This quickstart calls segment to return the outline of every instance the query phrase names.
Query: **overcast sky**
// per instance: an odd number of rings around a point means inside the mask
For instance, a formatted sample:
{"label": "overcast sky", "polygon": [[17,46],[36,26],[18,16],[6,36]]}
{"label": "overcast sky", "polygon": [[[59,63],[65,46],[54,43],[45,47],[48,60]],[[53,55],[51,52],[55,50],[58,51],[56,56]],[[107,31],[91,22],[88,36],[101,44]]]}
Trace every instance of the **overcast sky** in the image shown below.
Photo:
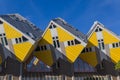
{"label": "overcast sky", "polygon": [[37,26],[43,30],[45,29],[51,19],[59,17],[63,18],[63,19],[76,28],[80,31],[86,34],[94,22],[95,21],[97,20],[98,21],[105,25],[107,28],[118,34],[120,34],[120,0],[0,0],[0,14],[9,14],[18,13],[20,14],[32,22]]}

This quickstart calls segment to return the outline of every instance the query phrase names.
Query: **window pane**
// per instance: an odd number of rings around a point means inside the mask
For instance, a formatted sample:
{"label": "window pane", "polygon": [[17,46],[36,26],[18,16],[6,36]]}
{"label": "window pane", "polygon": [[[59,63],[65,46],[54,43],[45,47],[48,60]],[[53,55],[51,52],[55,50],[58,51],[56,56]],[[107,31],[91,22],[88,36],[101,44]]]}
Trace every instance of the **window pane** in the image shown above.
{"label": "window pane", "polygon": [[57,40],[58,49],[60,47],[59,40]]}
{"label": "window pane", "polygon": [[18,39],[16,37],[15,39],[16,43],[18,43]]}
{"label": "window pane", "polygon": [[102,49],[105,49],[104,44],[102,41]]}
{"label": "window pane", "polygon": [[38,45],[37,48],[36,47],[35,51],[40,51],[40,47]]}
{"label": "window pane", "polygon": [[70,46],[70,41],[68,41],[68,46]]}
{"label": "window pane", "polygon": [[4,46],[4,44],[3,37],[2,39],[1,37],[1,41]]}
{"label": "window pane", "polygon": [[47,50],[46,44],[44,47],[45,50]]}
{"label": "window pane", "polygon": [[112,45],[114,49],[115,45],[115,44],[113,43]]}
{"label": "window pane", "polygon": [[82,42],[79,42],[76,38],[75,40],[75,44],[80,44]]}
{"label": "window pane", "polygon": [[23,36],[22,35],[22,39],[24,42],[27,41],[29,40]]}
{"label": "window pane", "polygon": [[20,44],[22,41],[22,39],[20,37],[19,40]]}
{"label": "window pane", "polygon": [[8,44],[6,37],[4,37],[5,43],[5,45],[9,45]]}
{"label": "window pane", "polygon": [[74,43],[75,42],[71,41],[71,44],[74,45]]}
{"label": "window pane", "polygon": [[53,40],[53,44],[56,49],[56,42],[54,41]]}

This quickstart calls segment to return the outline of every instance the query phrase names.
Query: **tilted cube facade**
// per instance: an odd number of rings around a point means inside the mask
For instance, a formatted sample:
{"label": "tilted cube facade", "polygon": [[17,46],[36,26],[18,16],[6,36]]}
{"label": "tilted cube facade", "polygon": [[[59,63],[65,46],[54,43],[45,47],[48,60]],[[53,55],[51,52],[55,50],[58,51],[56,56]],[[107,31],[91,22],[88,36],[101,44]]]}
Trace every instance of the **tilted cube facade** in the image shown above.
{"label": "tilted cube facade", "polygon": [[10,14],[8,15],[0,15],[0,79],[2,80],[6,80],[10,79],[15,80],[30,80],[34,79],[41,80],[90,80],[98,80],[109,79],[118,80],[119,76],[118,72],[114,68],[115,64],[120,60],[120,40],[119,36],[112,32],[99,22],[95,22],[92,27],[89,31],[87,35],[85,35],[67,23],[67,22],[60,18],[56,18],[51,20],[44,32],[38,28],[33,24],[18,14]]}

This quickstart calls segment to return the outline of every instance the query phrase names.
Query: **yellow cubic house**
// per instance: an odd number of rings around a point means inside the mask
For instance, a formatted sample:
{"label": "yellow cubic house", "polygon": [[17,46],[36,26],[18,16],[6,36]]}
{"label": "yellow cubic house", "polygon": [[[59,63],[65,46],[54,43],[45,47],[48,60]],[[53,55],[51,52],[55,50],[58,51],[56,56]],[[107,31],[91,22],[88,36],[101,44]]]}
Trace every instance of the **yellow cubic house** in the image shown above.
{"label": "yellow cubic house", "polygon": [[8,56],[11,57],[17,58],[20,62],[22,62],[26,61],[34,49],[35,45],[34,45],[38,38],[39,39],[41,37],[42,31],[35,26],[33,26],[35,25],[31,23],[20,15],[18,14],[12,14],[8,15],[1,15],[0,18],[0,43],[3,45],[0,45],[6,48],[3,48],[3,51],[4,55],[3,59],[6,59]]}
{"label": "yellow cubic house", "polygon": [[51,20],[48,26],[44,32],[42,36],[42,39],[40,39],[39,43],[34,55],[38,58],[45,63],[50,66],[57,60],[60,58],[64,60],[66,60],[72,63],[75,61],[83,49],[86,45],[86,36],[80,32],[76,29],[74,28],[62,19],[61,18],[58,18]]}
{"label": "yellow cubic house", "polygon": [[82,52],[80,56],[80,58],[87,62],[88,63],[95,67],[96,66],[102,62],[104,60],[112,61],[113,63],[117,63],[120,59],[120,38],[114,33],[105,27],[104,26],[104,25],[99,22],[96,21],[96,23],[95,21],[92,27],[88,33],[87,35],[88,43],[86,47]]}

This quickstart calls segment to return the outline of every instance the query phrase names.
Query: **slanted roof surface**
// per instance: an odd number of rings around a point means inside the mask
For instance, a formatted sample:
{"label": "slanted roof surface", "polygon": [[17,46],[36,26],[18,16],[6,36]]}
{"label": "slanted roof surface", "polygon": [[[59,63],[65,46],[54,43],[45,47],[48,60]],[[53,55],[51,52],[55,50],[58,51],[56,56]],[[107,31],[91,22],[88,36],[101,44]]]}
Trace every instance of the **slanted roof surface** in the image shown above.
{"label": "slanted roof surface", "polygon": [[[41,36],[43,32],[42,30],[41,30],[29,21],[20,15],[18,14],[10,14],[6,15],[0,15],[0,17],[16,28],[19,30],[33,39],[36,40],[40,38],[41,38]],[[29,33],[33,33],[31,34],[35,37],[34,38],[29,35]]]}
{"label": "slanted roof surface", "polygon": [[82,33],[77,29],[73,27],[66,22],[62,19],[60,18],[55,18],[57,19],[53,19],[53,21],[65,29],[71,33],[85,42],[87,42],[87,40],[86,35]]}

